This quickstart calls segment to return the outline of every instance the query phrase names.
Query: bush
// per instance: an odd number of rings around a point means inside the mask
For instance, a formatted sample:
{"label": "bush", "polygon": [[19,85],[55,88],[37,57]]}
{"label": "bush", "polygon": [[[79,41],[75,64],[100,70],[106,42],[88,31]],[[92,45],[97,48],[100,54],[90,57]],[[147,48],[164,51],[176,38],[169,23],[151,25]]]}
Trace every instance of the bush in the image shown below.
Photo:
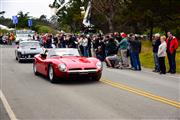
{"label": "bush", "polygon": [[[177,37],[180,42],[180,27],[179,26],[175,29],[171,29],[173,30],[170,29],[172,33],[173,35]],[[162,35],[166,35],[165,31],[160,28],[156,27],[153,29],[153,34],[158,33],[160,33]],[[144,33],[144,34],[149,35],[150,31],[148,28]]]}
{"label": "bush", "polygon": [[4,33],[2,34],[7,33],[10,32],[8,30],[0,29],[0,33]]}
{"label": "bush", "polygon": [[48,26],[38,25],[37,24],[34,28],[37,33],[51,33],[56,34],[58,32],[52,28]]}
{"label": "bush", "polygon": [[173,32],[173,36],[174,34],[178,39],[179,41],[180,39],[180,27],[176,27],[178,28],[172,31]]}

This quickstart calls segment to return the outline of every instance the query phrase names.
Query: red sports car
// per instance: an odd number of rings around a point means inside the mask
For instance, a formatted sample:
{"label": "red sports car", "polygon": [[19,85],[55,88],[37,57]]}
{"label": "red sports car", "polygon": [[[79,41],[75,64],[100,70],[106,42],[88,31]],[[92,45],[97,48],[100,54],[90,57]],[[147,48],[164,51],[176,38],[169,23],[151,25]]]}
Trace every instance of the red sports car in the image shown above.
{"label": "red sports car", "polygon": [[40,73],[48,77],[51,82],[55,82],[57,80],[73,78],[92,78],[92,80],[96,80],[96,81],[100,80],[102,72],[102,65],[101,61],[96,58],[90,57],[88,58],[80,56],[78,49],[70,48],[57,48],[59,49],[54,49],[46,50],[43,54],[39,54],[34,57],[33,70],[35,74],[36,75]]}

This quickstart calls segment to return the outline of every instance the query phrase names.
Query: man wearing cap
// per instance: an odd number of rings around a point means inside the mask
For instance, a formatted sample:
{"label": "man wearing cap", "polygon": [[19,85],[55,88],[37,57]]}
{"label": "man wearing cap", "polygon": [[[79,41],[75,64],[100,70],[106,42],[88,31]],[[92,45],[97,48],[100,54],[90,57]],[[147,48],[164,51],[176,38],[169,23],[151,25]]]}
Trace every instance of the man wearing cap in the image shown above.
{"label": "man wearing cap", "polygon": [[125,67],[128,67],[129,65],[127,54],[128,45],[129,45],[127,38],[127,35],[125,33],[121,33],[122,40],[119,42],[119,47],[118,48],[120,49],[122,61],[122,65]]}

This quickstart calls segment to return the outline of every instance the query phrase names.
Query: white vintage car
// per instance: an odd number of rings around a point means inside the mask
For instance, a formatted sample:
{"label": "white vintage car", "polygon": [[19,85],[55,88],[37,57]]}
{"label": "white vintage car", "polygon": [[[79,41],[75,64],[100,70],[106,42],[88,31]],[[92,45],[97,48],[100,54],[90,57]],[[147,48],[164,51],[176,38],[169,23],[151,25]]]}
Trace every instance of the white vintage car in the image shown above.
{"label": "white vintage car", "polygon": [[39,42],[37,41],[31,40],[28,40],[24,41],[20,41],[18,45],[16,47],[15,52],[15,56],[17,61],[20,62],[23,60],[34,60],[34,55],[38,54],[43,52],[43,48],[41,47]]}

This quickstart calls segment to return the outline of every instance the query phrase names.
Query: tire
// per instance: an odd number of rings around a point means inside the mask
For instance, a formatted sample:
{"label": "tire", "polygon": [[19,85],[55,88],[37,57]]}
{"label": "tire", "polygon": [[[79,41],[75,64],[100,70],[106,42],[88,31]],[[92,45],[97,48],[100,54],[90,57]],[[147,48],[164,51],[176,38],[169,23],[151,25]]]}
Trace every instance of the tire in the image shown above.
{"label": "tire", "polygon": [[20,53],[18,53],[17,56],[17,60],[20,64],[22,61],[20,58]]}
{"label": "tire", "polygon": [[99,74],[93,77],[92,78],[93,81],[99,81],[101,77],[102,73]]}
{"label": "tire", "polygon": [[53,65],[51,63],[49,66],[48,73],[48,77],[51,83],[55,83],[57,79],[55,75]]}
{"label": "tire", "polygon": [[16,52],[15,53],[15,59],[18,60]]}
{"label": "tire", "polygon": [[36,64],[37,63],[33,62],[33,71],[35,75],[39,75],[39,73],[37,71]]}
{"label": "tire", "polygon": [[22,62],[20,58],[18,56],[17,60],[20,64]]}

